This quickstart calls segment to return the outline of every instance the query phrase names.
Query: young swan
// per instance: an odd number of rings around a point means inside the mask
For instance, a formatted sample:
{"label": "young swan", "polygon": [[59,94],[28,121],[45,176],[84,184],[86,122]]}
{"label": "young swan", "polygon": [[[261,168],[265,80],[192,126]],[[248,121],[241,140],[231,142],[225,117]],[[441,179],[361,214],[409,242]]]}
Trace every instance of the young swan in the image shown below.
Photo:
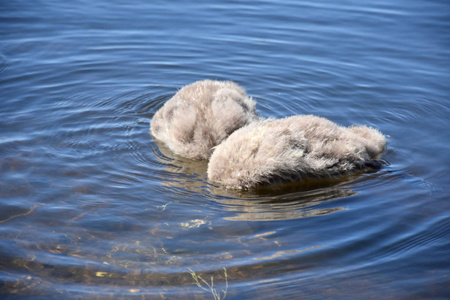
{"label": "young swan", "polygon": [[385,137],[378,130],[364,126],[341,127],[326,119],[310,115],[304,115],[275,120],[257,121],[236,131],[226,140],[216,148],[209,162],[207,172],[209,180],[223,185],[228,188],[249,189],[264,184],[299,180],[312,177],[333,177],[350,173],[355,170],[364,168],[372,163],[374,159],[384,151],[386,146]]}
{"label": "young swan", "polygon": [[181,156],[192,159],[208,159],[211,155],[214,148],[236,130],[257,119],[255,108],[255,102],[247,96],[245,90],[232,81],[222,81],[203,80],[188,85],[180,90],[156,112],[150,124],[150,132],[157,139],[165,143],[170,150]]}

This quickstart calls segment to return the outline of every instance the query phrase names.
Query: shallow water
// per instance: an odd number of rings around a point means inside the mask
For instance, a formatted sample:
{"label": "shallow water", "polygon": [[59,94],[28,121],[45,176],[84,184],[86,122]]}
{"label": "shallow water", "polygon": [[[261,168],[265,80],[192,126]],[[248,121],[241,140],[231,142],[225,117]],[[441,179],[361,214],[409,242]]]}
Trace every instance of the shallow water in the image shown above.
{"label": "shallow water", "polygon": [[[225,4],[218,1],[91,1],[17,1],[3,2],[0,9],[0,239],[0,297],[8,299],[213,299],[213,293],[197,286],[189,270],[212,283],[217,292],[227,289],[226,299],[444,299],[450,296],[450,209],[448,188],[450,95],[450,4],[446,1],[330,1],[232,1]],[[162,146],[158,147],[149,134],[149,122],[156,111],[183,85],[205,78],[237,81],[257,102],[260,115],[277,118],[297,114],[318,114],[343,125],[368,124],[389,135],[383,170],[348,177],[334,182],[311,182],[248,192],[228,191],[208,183],[205,173],[207,164],[176,157]]]}

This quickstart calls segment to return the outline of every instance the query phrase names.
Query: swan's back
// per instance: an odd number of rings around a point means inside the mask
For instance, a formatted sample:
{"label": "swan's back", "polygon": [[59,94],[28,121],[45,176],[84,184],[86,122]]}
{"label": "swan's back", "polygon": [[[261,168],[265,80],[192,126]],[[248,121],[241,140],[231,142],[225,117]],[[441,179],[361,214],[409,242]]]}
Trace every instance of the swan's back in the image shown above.
{"label": "swan's back", "polygon": [[235,83],[230,81],[223,81],[202,80],[186,86],[177,92],[154,116],[150,124],[152,136],[163,142],[176,154],[192,159],[208,159],[212,153],[212,149],[219,144],[237,129],[248,124],[257,118],[255,110],[255,102],[247,96],[245,90]]}
{"label": "swan's back", "polygon": [[348,173],[360,168],[383,152],[386,146],[386,141],[383,135],[377,130],[364,126],[356,126],[348,128],[342,127],[326,119],[309,115],[304,116],[297,116],[276,120],[259,121],[242,128],[233,133],[228,139],[218,146],[211,157],[208,167],[208,178],[212,181],[231,188],[251,188],[261,184],[269,184],[274,182],[298,180],[307,177],[333,177]]}

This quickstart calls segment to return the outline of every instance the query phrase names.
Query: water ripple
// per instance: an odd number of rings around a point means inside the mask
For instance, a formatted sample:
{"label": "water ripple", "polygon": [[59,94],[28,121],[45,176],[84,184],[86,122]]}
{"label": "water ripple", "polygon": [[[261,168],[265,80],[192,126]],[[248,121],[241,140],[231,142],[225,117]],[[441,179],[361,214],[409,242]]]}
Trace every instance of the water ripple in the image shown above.
{"label": "water ripple", "polygon": [[[441,1],[378,1],[374,3],[341,2],[261,1],[254,3],[236,0],[226,4],[215,1],[184,3],[130,1],[121,3],[78,1],[5,2],[0,12],[1,22],[0,72],[1,78],[0,141],[0,294],[8,299],[125,298],[211,299],[213,294],[198,287],[191,271],[210,282],[219,290],[228,289],[227,299],[365,299],[387,297],[394,299],[446,298],[449,254],[448,181],[449,150],[448,63],[448,4]],[[359,174],[333,181],[309,181],[247,191],[230,191],[207,182],[207,163],[179,158],[151,137],[148,124],[157,110],[184,85],[205,78],[237,81],[258,102],[257,109],[262,116],[276,118],[300,114],[318,114],[342,125],[365,124],[378,128],[389,136],[381,171]]]}

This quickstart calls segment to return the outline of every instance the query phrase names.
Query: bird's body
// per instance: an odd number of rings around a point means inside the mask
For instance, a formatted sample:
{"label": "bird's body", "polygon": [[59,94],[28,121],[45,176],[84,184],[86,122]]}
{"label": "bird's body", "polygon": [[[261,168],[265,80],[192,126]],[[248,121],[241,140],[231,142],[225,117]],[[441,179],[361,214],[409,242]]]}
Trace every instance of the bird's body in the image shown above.
{"label": "bird's body", "polygon": [[246,125],[257,119],[255,108],[255,102],[246,94],[245,90],[232,81],[222,81],[202,80],[186,86],[179,90],[154,116],[151,122],[151,133],[157,139],[165,143],[168,148],[178,155],[192,159],[209,159],[213,149],[237,129]]}
{"label": "bird's body", "polygon": [[365,126],[341,127],[326,119],[310,115],[300,115],[277,120],[269,120],[257,121],[236,131],[226,140],[217,147],[211,157],[207,171],[209,180],[229,188],[248,189],[264,184],[298,180],[305,178],[324,178],[341,176],[363,168],[383,152],[386,146],[386,141],[383,135],[378,130]]}

